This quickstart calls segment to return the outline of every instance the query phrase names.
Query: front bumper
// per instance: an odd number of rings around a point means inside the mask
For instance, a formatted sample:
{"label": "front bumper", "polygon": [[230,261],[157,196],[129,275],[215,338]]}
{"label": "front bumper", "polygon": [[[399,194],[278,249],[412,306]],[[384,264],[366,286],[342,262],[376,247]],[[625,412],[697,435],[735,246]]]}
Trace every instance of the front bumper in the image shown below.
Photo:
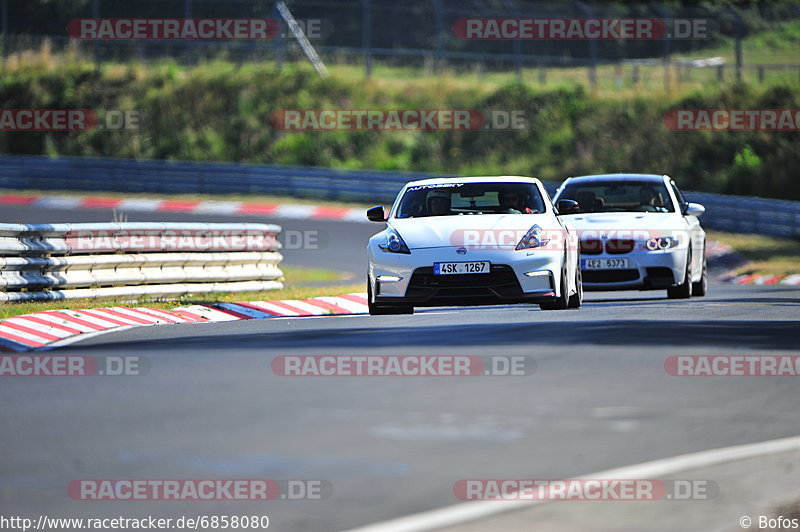
{"label": "front bumper", "polygon": [[582,254],[580,259],[614,259],[627,258],[630,266],[626,269],[600,270],[582,269],[583,285],[585,291],[640,290],[653,290],[670,288],[683,282],[686,266],[687,248],[675,248],[670,250],[642,251],[635,251],[624,254],[609,254],[605,253],[588,255]]}
{"label": "front bumper", "polygon": [[[537,250],[471,250],[465,255],[458,255],[453,247],[417,249],[412,250],[411,254],[400,254],[370,249],[370,267],[369,276],[376,303],[411,304],[418,306],[461,305],[474,305],[498,303],[541,302],[553,300],[559,290],[563,256],[560,252]],[[462,262],[466,261],[490,261],[491,273],[483,274],[433,275],[434,262]],[[401,278],[398,280],[381,280],[387,278]],[[525,276],[530,272],[537,272],[532,276]]]}

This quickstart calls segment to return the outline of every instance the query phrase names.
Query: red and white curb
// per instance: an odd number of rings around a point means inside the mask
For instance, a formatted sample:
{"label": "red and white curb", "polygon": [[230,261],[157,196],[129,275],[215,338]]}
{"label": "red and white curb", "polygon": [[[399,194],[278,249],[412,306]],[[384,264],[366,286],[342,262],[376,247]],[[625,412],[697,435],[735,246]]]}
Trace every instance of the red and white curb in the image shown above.
{"label": "red and white curb", "polygon": [[257,301],[241,303],[226,303],[214,305],[194,305],[176,308],[168,311],[147,307],[111,307],[81,310],[53,310],[18,316],[0,321],[0,351],[20,352],[53,348],[106,332],[123,330],[134,327],[187,323],[199,323],[289,317],[343,315],[368,314],[366,293],[355,293],[332,297],[322,297],[297,300]]}
{"label": "red and white curb", "polygon": [[734,250],[728,245],[718,241],[708,241],[706,244],[706,257],[710,259],[715,258],[734,253]]}
{"label": "red and white curb", "polygon": [[58,209],[98,209],[137,212],[161,212],[214,215],[249,215],[280,219],[304,219],[333,220],[353,222],[368,222],[363,208],[336,207],[321,205],[293,204],[278,204],[259,202],[227,201],[208,200],[204,201],[195,201],[139,198],[125,199],[100,196],[57,196],[8,194],[0,196],[0,204],[26,205],[39,208]]}
{"label": "red and white curb", "polygon": [[[732,273],[726,273],[718,278],[720,282],[739,284],[770,285],[780,284],[785,285],[800,285],[800,274],[788,275],[746,274],[736,276]],[[707,244],[706,253],[707,259],[715,258],[736,253],[730,246],[716,241],[709,241]]]}
{"label": "red and white curb", "polygon": [[800,285],[800,274],[786,275],[746,274],[742,275],[724,278],[722,281],[737,284],[771,285],[779,284],[786,285]]}

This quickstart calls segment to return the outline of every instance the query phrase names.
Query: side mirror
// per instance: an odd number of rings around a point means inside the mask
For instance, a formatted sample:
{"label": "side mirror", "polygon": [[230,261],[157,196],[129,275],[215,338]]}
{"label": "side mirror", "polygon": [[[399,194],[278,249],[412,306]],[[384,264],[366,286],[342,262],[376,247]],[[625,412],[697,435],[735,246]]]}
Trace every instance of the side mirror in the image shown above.
{"label": "side mirror", "polygon": [[566,199],[557,201],[557,206],[558,214],[561,215],[579,214],[581,211],[579,203],[573,200]]}
{"label": "side mirror", "polygon": [[696,203],[690,203],[685,204],[683,210],[685,215],[694,216],[698,216],[702,215],[705,211],[705,207],[703,205]]}
{"label": "side mirror", "polygon": [[385,222],[386,219],[383,206],[376,206],[367,210],[367,217],[369,221],[376,222]]}

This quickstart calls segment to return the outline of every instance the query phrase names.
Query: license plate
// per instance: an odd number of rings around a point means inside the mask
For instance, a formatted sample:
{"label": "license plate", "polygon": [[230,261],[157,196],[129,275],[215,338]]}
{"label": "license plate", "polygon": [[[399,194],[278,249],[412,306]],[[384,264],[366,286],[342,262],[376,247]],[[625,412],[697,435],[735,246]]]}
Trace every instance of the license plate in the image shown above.
{"label": "license plate", "polygon": [[435,275],[464,274],[473,274],[490,273],[490,261],[481,261],[479,262],[450,262],[434,263],[433,267]]}
{"label": "license plate", "polygon": [[581,269],[586,270],[624,269],[629,268],[629,262],[627,258],[605,258],[601,259],[581,259]]}

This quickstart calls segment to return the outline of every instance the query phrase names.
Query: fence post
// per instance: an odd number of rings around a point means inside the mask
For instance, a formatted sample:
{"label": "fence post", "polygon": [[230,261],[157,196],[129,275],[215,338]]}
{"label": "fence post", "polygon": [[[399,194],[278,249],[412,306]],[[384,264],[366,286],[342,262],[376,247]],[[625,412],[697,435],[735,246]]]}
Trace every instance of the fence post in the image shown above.
{"label": "fence post", "polygon": [[[98,47],[97,40],[92,40],[92,50],[95,68],[95,70],[99,72],[100,68],[98,56]],[[100,13],[99,0],[92,0],[91,9],[92,14],[92,18],[100,18]]]}
{"label": "fence post", "polygon": [[[597,90],[597,75],[596,71],[597,53],[597,44],[595,39],[588,39],[589,47],[589,58],[588,77],[592,90]],[[588,18],[594,18],[594,12],[589,6],[577,0],[574,5],[578,10]]]}
{"label": "fence post", "polygon": [[[670,39],[666,33],[661,37],[664,69],[664,80],[665,90],[669,93],[671,89],[671,58]],[[650,3],[650,7],[665,21],[669,18],[669,13],[659,5],[653,2],[654,3]]]}
{"label": "fence post", "polygon": [[[192,55],[193,47],[193,43],[191,39],[187,39],[185,43],[184,51],[185,55],[185,60],[187,64],[191,64]],[[192,0],[184,0],[184,18],[188,19],[192,18]]]}
{"label": "fence post", "polygon": [[432,76],[435,72],[435,59],[433,55],[429,52],[425,52],[423,55],[423,68],[425,76]]}
{"label": "fence post", "polygon": [[724,66],[725,65],[721,64],[717,66],[717,78],[719,82],[724,81]]}
{"label": "fence post", "polygon": [[434,15],[435,32],[436,36],[434,73],[440,69],[444,69],[442,56],[444,37],[444,27],[441,0],[432,0]]}
{"label": "fence post", "polygon": [[[522,78],[522,64],[521,60],[522,50],[522,42],[519,38],[512,41],[512,47],[514,59],[515,71],[517,77],[520,81]],[[507,3],[514,17],[521,18],[519,7],[514,0],[506,0]]]}
{"label": "fence post", "polygon": [[741,47],[743,35],[743,22],[737,11],[733,9],[727,2],[724,7],[733,15],[734,19],[735,52],[736,60],[736,78],[737,82],[742,82],[742,47]]}
{"label": "fence post", "polygon": [[475,70],[478,80],[482,80],[484,76],[484,63],[482,60],[478,60],[475,65]]}
{"label": "fence post", "polygon": [[7,53],[8,37],[7,39],[8,27],[8,19],[7,4],[7,0],[0,0],[0,30],[2,33],[2,57],[6,57]]}
{"label": "fence post", "polygon": [[362,8],[362,47],[365,65],[365,77],[370,79],[372,71],[371,40],[371,0],[361,0]]}
{"label": "fence post", "polygon": [[758,77],[759,83],[763,83],[764,81],[765,74],[765,70],[763,65],[759,65],[758,68]]}

